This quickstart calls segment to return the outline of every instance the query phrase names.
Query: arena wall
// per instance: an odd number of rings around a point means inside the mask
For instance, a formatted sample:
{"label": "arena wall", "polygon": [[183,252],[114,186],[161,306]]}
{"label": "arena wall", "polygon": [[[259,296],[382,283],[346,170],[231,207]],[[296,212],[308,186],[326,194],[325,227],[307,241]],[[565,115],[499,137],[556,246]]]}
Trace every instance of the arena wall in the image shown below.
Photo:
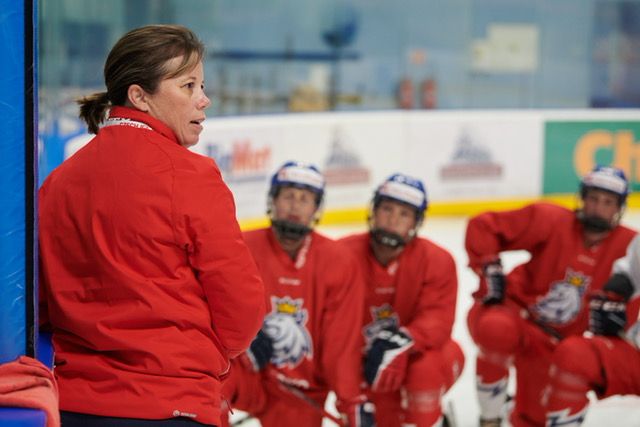
{"label": "arena wall", "polygon": [[[542,197],[569,206],[575,205],[579,178],[596,164],[614,164],[624,169],[634,190],[640,189],[640,110],[505,110],[457,111],[427,112],[381,112],[280,115],[207,119],[200,143],[193,148],[196,152],[215,158],[236,199],[238,216],[244,229],[265,225],[266,194],[271,173],[283,162],[294,159],[314,163],[326,174],[328,183],[323,224],[331,224],[361,221],[366,218],[367,206],[375,185],[391,174],[400,171],[423,179],[427,186],[430,204],[429,215],[468,215],[482,210],[512,208]],[[80,135],[66,144],[65,157],[69,156],[89,139],[89,135]],[[640,199],[633,194],[628,202],[631,209],[640,206]]]}

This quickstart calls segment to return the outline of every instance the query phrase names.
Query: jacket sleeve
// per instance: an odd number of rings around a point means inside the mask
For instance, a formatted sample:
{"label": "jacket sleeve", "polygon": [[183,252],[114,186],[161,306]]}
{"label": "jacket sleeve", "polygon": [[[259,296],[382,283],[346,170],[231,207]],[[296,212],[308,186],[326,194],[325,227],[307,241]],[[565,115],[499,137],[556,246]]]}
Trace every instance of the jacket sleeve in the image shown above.
{"label": "jacket sleeve", "polygon": [[365,291],[364,280],[355,263],[351,261],[350,255],[345,251],[339,251],[336,255],[332,268],[341,271],[338,285],[327,290],[325,309],[322,326],[321,360],[322,368],[328,383],[335,392],[339,401],[344,402],[354,401],[360,393],[360,384],[362,380],[362,352],[363,348],[362,323],[362,314],[364,309]]}
{"label": "jacket sleeve", "polygon": [[497,259],[502,251],[523,249],[531,250],[538,244],[547,240],[553,231],[555,224],[553,218],[557,213],[559,208],[552,205],[539,203],[530,205],[520,209],[501,212],[485,212],[470,219],[467,226],[465,240],[465,246],[469,259],[469,265],[476,273],[480,273],[481,269],[487,262]]}
{"label": "jacket sleeve", "polygon": [[416,350],[439,348],[447,342],[450,338],[455,317],[458,284],[455,263],[452,256],[441,248],[439,251],[429,255],[429,268],[426,268],[426,275],[422,278],[421,288],[414,314],[409,323],[404,325],[414,340]]}
{"label": "jacket sleeve", "polygon": [[[37,311],[39,328],[43,331],[51,331],[51,326],[49,322],[49,316],[47,292],[48,283],[46,281],[44,260],[45,258],[42,253],[43,251],[43,247],[40,243],[39,248],[40,253],[38,259],[39,266],[38,267],[38,313]],[[44,207],[44,199],[46,195],[48,187],[48,181],[45,181],[38,192],[38,202],[39,210],[38,215],[40,215],[40,210],[43,205]],[[42,220],[39,216],[39,223],[43,224]]]}
{"label": "jacket sleeve", "polygon": [[247,348],[261,326],[265,313],[264,286],[253,258],[243,240],[235,214],[235,206],[231,192],[223,181],[220,172],[211,162],[208,167],[198,173],[177,174],[175,186],[176,212],[175,222],[179,228],[183,228],[186,238],[184,244],[189,263],[202,286],[210,311],[213,329],[228,357],[235,357]]}

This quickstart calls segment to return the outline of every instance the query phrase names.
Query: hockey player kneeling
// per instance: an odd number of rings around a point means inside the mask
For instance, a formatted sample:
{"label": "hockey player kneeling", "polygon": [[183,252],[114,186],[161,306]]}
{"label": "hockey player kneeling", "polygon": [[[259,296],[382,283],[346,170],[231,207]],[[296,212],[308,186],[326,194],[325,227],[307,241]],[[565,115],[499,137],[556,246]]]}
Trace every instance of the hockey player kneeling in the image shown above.
{"label": "hockey player kneeling", "polygon": [[364,378],[369,385],[367,395],[376,405],[376,423],[383,427],[397,427],[401,425],[428,426],[440,425],[444,420],[441,402],[443,395],[457,379],[463,367],[464,357],[460,347],[450,337],[455,315],[457,284],[455,264],[449,252],[430,241],[417,236],[427,207],[426,193],[422,181],[397,173],[384,181],[376,190],[372,201],[369,222],[369,232],[340,239],[349,252],[353,253],[364,274],[368,291],[365,299],[363,332],[366,344],[365,351]]}
{"label": "hockey player kneeling", "polygon": [[[598,166],[582,178],[579,194],[581,206],[574,211],[548,203],[534,203],[516,210],[497,212],[486,212],[469,219],[466,235],[466,245],[470,267],[480,276],[480,287],[474,294],[475,302],[468,315],[469,332],[479,349],[476,361],[477,392],[480,408],[480,426],[499,426],[506,414],[507,390],[510,368],[517,374],[513,409],[508,418],[514,427],[544,426],[545,410],[541,397],[548,382],[548,373],[553,352],[558,343],[583,334],[588,327],[589,307],[599,331],[613,335],[612,323],[620,320],[622,305],[602,288],[609,277],[614,260],[621,258],[636,232],[619,224],[628,192],[628,183],[622,171],[615,168]],[[523,250],[530,254],[531,259],[505,274],[500,261],[501,252]]]}
{"label": "hockey player kneeling", "polygon": [[[271,220],[270,227],[243,233],[246,243],[253,255],[264,282],[268,309],[262,328],[246,353],[233,362],[229,378],[223,390],[232,407],[245,411],[258,418],[263,427],[320,427],[324,417],[347,427],[372,427],[374,408],[361,389],[361,359],[362,337],[360,333],[364,300],[364,284],[361,274],[347,251],[334,241],[316,232],[313,228],[319,218],[324,194],[325,180],[315,166],[297,162],[286,162],[272,177],[268,200],[268,214]],[[335,392],[340,419],[323,409],[329,390]]]}
{"label": "hockey player kneeling", "polygon": [[554,353],[550,370],[550,384],[546,394],[547,404],[547,426],[579,427],[585,419],[589,403],[587,393],[592,389],[600,399],[615,395],[640,395],[640,320],[636,321],[625,333],[628,318],[637,319],[640,299],[636,298],[632,303],[628,303],[632,298],[640,295],[640,237],[635,237],[630,245],[626,256],[614,263],[614,273],[601,291],[594,293],[590,300],[590,310],[589,328],[594,336],[588,337],[572,337],[565,340],[558,346]]}

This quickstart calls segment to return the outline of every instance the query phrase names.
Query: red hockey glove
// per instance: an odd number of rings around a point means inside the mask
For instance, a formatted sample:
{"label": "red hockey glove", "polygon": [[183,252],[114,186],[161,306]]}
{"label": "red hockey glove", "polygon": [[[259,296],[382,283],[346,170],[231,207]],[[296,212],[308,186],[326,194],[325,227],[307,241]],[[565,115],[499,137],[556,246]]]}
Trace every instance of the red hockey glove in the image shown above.
{"label": "red hockey glove", "polygon": [[373,391],[380,392],[386,392],[398,390],[401,386],[405,377],[410,349],[415,345],[413,340],[405,329],[398,329],[394,327],[381,330],[374,338],[371,347],[366,356],[364,367],[365,378],[370,385]]}
{"label": "red hockey glove", "polygon": [[500,259],[484,265],[483,269],[483,273],[487,286],[487,295],[483,298],[482,303],[485,305],[499,304],[503,302],[505,294],[506,284],[506,277],[505,277]]}
{"label": "red hockey glove", "polygon": [[348,427],[375,427],[375,407],[373,403],[366,400],[366,396],[361,396],[353,401],[347,402],[337,401],[336,406],[341,415],[343,422],[343,426]]}

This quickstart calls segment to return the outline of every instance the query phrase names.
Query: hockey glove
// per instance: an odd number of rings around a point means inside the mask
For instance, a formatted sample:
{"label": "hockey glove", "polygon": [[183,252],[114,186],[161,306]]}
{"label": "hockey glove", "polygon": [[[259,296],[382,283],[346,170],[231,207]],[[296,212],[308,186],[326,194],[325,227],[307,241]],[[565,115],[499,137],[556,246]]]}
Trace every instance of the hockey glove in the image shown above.
{"label": "hockey glove", "polygon": [[402,384],[405,376],[410,349],[414,346],[414,342],[405,329],[398,329],[394,327],[380,330],[374,338],[365,360],[364,367],[365,380],[370,384],[373,391],[380,392],[386,392],[398,390]]}
{"label": "hockey glove", "polygon": [[603,287],[602,291],[594,293],[590,300],[590,310],[589,327],[590,331],[597,335],[615,336],[620,334],[623,330],[626,324],[627,319],[626,312],[626,303],[633,293],[634,289],[633,285],[628,277],[624,274],[620,273],[615,273],[607,282]]}
{"label": "hockey glove", "polygon": [[251,363],[253,370],[257,372],[263,369],[265,365],[269,362],[273,354],[272,339],[262,330],[260,330],[248,349],[247,348],[246,354]]}
{"label": "hockey glove", "polygon": [[500,260],[499,259],[495,261],[487,264],[483,267],[483,272],[487,287],[487,293],[482,301],[484,305],[490,305],[499,304],[503,302],[505,296],[506,280]]}
{"label": "hockey glove", "polygon": [[347,427],[376,427],[375,418],[375,407],[373,403],[369,401],[363,396],[354,402],[337,402],[336,406],[343,420],[343,425]]}
{"label": "hockey glove", "polygon": [[590,315],[589,320],[589,330],[596,335],[612,336],[616,336],[623,331],[627,321],[626,310],[626,304],[623,298],[619,295],[612,292],[599,291],[590,296],[589,311]]}

